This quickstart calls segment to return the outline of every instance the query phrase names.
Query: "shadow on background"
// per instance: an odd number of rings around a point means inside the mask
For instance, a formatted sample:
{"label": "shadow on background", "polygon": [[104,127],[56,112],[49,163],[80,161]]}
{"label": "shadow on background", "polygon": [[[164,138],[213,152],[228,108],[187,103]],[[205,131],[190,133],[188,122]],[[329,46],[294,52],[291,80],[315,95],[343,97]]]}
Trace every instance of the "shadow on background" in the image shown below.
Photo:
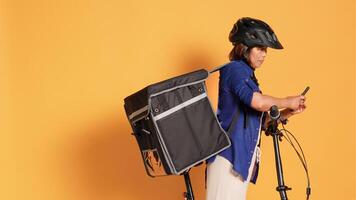
{"label": "shadow on background", "polygon": [[119,118],[115,115],[95,124],[90,127],[74,141],[67,150],[68,159],[66,162],[70,177],[67,178],[71,180],[74,191],[78,194],[73,194],[79,199],[99,200],[115,198],[118,199],[157,199],[157,197],[171,199],[172,196],[176,196],[181,197],[182,188],[177,188],[177,182],[184,187],[183,182],[180,177],[158,178],[152,178],[146,175],[146,173],[136,140],[131,134],[131,130],[128,122],[123,117]]}
{"label": "shadow on background", "polygon": [[213,52],[209,52],[203,48],[191,47],[187,47],[186,49],[182,49],[180,53],[179,59],[174,62],[179,64],[177,65],[180,66],[179,71],[182,74],[186,73],[200,69],[207,69],[207,70],[211,69],[215,67],[213,64],[214,62],[213,58],[209,55]]}
{"label": "shadow on background", "polygon": [[[131,134],[132,131],[124,112],[124,108],[116,113],[112,114],[90,125],[84,130],[80,134],[76,134],[77,138],[70,142],[67,147],[64,155],[68,156],[65,161],[67,169],[66,170],[69,179],[72,184],[73,190],[77,199],[81,199],[98,200],[116,198],[117,199],[144,199],[148,200],[152,199],[184,199],[182,194],[185,190],[184,180],[183,176],[173,176],[154,178],[149,177],[146,173],[136,140]],[[183,51],[179,64],[182,68],[177,71],[181,74],[186,73],[203,68],[207,69],[211,65],[212,61],[208,56],[204,55],[200,49],[189,49],[189,51]],[[191,178],[196,199],[203,199],[205,194],[204,185],[204,176],[205,164],[191,170]],[[137,88],[138,91],[143,88]]]}

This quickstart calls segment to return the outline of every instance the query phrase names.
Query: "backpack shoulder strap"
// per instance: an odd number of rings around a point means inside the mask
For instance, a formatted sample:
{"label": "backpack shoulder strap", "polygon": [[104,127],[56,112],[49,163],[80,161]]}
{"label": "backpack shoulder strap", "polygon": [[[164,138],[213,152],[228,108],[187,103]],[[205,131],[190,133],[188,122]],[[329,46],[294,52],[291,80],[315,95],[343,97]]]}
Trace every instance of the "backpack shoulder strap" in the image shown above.
{"label": "backpack shoulder strap", "polygon": [[[236,111],[232,120],[229,126],[227,133],[229,137],[230,137],[234,129],[238,118],[240,113],[239,106],[237,106]],[[231,62],[227,62],[229,63],[226,63],[217,67],[216,67],[210,71],[209,70],[209,75],[215,72],[220,70],[229,64]]]}
{"label": "backpack shoulder strap", "polygon": [[217,71],[218,71],[226,66],[228,63],[224,63],[226,64],[221,65],[217,67],[216,67],[210,71],[209,70],[209,74],[211,74]]}
{"label": "backpack shoulder strap", "polygon": [[227,133],[229,137],[231,136],[233,132],[236,125],[236,123],[240,114],[239,106],[237,106],[235,113],[231,122],[228,128]]}

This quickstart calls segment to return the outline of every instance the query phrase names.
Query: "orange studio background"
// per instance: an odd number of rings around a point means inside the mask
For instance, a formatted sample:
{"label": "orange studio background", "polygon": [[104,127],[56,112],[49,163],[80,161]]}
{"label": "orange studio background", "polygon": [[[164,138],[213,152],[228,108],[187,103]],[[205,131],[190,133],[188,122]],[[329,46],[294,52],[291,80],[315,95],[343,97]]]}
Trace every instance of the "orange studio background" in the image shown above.
{"label": "orange studio background", "polygon": [[[227,56],[232,46],[226,38],[234,22],[240,17],[247,16],[263,19],[272,26],[285,48],[281,51],[269,49],[267,59],[257,74],[263,93],[281,97],[298,94],[307,86],[312,87],[307,95],[309,108],[302,114],[292,118],[287,127],[299,138],[307,157],[312,184],[312,200],[353,199],[356,194],[354,187],[356,180],[354,117],[356,97],[355,91],[356,3],[350,0],[279,1],[275,0],[265,1],[167,1],[63,0],[59,1],[43,0],[2,0],[0,4],[0,95],[0,199],[9,200],[126,200],[183,199],[184,184],[183,177],[177,176],[151,178],[146,175],[137,144],[133,136],[123,108],[123,98],[150,84],[201,68],[211,69],[228,61]],[[258,183],[249,187],[248,199],[280,199],[275,189],[277,184],[273,153],[272,138],[262,136],[262,163]],[[285,141],[281,144],[285,181],[293,190],[288,192],[289,199],[304,199],[306,180],[303,169],[291,147]],[[201,200],[205,198],[203,166],[192,169],[191,176],[196,199]],[[218,75],[214,74],[208,81],[209,96],[216,107]]]}

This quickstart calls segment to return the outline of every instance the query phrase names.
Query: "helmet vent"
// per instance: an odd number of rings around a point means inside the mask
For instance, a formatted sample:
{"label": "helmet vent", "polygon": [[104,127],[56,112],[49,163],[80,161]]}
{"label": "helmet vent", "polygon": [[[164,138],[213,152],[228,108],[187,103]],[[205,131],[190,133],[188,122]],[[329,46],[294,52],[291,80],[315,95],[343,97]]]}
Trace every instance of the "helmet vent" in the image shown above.
{"label": "helmet vent", "polygon": [[257,36],[255,34],[247,33],[245,34],[247,35],[249,39],[257,39]]}
{"label": "helmet vent", "polygon": [[266,31],[265,33],[267,37],[268,40],[272,42],[273,40],[273,39],[269,32]]}

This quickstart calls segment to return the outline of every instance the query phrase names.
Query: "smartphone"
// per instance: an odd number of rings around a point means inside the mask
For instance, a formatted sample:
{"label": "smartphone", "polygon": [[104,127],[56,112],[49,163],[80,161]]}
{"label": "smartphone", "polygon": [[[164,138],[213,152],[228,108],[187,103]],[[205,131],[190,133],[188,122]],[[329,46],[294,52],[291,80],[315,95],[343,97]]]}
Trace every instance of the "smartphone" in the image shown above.
{"label": "smartphone", "polygon": [[305,96],[308,91],[309,91],[310,87],[308,86],[307,86],[304,91],[303,91],[301,95]]}

